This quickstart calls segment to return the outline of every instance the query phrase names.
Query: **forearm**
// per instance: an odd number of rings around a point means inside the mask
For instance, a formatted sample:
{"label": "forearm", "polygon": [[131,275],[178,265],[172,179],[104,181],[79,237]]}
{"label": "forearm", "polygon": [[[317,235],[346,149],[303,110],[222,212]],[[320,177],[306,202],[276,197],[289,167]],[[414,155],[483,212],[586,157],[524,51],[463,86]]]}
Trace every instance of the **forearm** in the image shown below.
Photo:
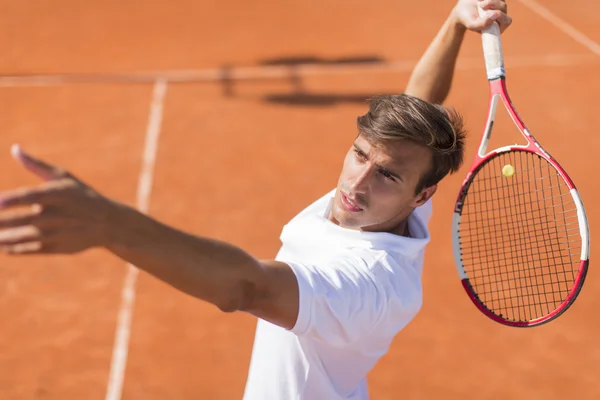
{"label": "forearm", "polygon": [[223,311],[246,310],[258,292],[262,273],[262,264],[242,250],[232,245],[212,239],[197,237],[167,226],[134,210],[124,206],[118,206],[116,211],[112,214],[106,248],[117,256],[183,292],[216,305]]}
{"label": "forearm", "polygon": [[423,99],[430,102],[440,104],[444,102],[450,90],[452,83],[456,62],[466,29],[452,13],[446,21],[417,64],[412,73],[404,93]]}

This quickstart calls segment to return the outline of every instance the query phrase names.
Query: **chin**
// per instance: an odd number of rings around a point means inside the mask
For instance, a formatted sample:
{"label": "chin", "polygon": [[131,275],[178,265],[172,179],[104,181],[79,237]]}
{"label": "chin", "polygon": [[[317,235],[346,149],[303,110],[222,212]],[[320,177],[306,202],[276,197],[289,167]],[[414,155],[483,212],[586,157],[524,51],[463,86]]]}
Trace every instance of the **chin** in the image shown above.
{"label": "chin", "polygon": [[361,229],[364,225],[359,220],[348,212],[341,209],[341,207],[334,203],[332,210],[332,216],[336,223],[341,227],[349,229]]}

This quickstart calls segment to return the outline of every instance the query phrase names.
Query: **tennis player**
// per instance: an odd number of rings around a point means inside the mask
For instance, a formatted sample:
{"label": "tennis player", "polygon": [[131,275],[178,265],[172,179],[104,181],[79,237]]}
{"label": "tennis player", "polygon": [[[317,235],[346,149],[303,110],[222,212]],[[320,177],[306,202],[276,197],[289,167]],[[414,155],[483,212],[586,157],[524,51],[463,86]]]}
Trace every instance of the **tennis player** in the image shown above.
{"label": "tennis player", "polygon": [[[366,375],[387,351],[394,336],[416,316],[422,305],[422,273],[425,248],[430,238],[428,227],[431,214],[431,200],[441,179],[459,168],[463,159],[464,133],[458,114],[440,105],[449,93],[456,59],[466,30],[478,31],[497,20],[503,29],[511,23],[504,0],[459,0],[417,66],[403,95],[374,97],[367,112],[357,119],[358,134],[346,154],[336,188],[309,205],[283,227],[281,237],[282,247],[274,260],[259,260],[231,244],[182,232],[147,216],[126,205],[107,198],[66,171],[32,157],[15,145],[12,150],[14,158],[25,168],[45,180],[42,185],[0,193],[0,246],[7,254],[69,254],[100,246],[179,290],[215,305],[224,312],[244,311],[259,318],[244,400],[302,400],[369,399]],[[476,8],[479,2],[489,13],[480,19]]]}

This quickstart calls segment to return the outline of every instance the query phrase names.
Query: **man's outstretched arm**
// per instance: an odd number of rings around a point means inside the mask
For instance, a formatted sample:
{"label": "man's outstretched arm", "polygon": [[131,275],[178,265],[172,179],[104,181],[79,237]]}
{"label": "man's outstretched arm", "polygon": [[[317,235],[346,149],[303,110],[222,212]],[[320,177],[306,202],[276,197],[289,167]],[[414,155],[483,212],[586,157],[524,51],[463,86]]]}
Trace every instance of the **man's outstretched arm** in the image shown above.
{"label": "man's outstretched arm", "polygon": [[244,311],[288,329],[293,327],[297,319],[299,307],[298,283],[293,270],[286,264],[274,261],[259,261],[239,248],[224,242],[192,235],[168,226],[125,205],[113,201],[101,195],[69,173],[30,156],[17,147],[13,147],[13,155],[21,165],[45,181],[38,186],[0,193],[0,250],[9,254],[72,254],[96,247],[104,247],[121,258],[183,292],[213,304],[225,312]]}
{"label": "man's outstretched arm", "polygon": [[[443,104],[451,89],[456,63],[466,30],[479,31],[489,26],[496,20],[499,24],[502,31],[508,27],[512,21],[506,13],[507,9],[506,2],[502,0],[459,0],[444,23],[440,30],[428,47],[414,69],[405,90],[405,93],[433,103]],[[482,7],[487,13],[485,17],[481,18],[478,13],[477,6]]]}

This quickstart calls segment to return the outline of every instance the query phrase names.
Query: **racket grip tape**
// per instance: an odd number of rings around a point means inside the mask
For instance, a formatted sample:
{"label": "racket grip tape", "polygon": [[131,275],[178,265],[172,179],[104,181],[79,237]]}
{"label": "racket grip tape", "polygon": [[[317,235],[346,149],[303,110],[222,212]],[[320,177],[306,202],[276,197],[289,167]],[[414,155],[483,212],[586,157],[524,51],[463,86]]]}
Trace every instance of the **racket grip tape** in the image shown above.
{"label": "racket grip tape", "polygon": [[[481,31],[482,43],[487,75],[488,80],[498,79],[505,76],[503,50],[502,52],[501,33],[498,23],[494,21],[491,26]],[[484,18],[487,11],[478,6],[479,16]]]}

